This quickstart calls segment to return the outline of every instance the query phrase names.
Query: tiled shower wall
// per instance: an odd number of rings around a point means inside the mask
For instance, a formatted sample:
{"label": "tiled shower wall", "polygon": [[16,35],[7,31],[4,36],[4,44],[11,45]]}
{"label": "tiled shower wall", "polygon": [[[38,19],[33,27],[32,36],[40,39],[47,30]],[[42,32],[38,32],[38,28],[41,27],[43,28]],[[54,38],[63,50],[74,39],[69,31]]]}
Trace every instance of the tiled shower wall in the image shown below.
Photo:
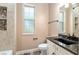
{"label": "tiled shower wall", "polygon": [[0,6],[4,6],[7,7],[7,30],[4,31],[0,30],[0,51],[7,50],[9,49],[14,50],[16,45],[16,40],[14,39],[16,39],[15,35],[16,37],[15,32],[15,22],[16,24],[15,19],[15,4],[9,3],[0,3]]}

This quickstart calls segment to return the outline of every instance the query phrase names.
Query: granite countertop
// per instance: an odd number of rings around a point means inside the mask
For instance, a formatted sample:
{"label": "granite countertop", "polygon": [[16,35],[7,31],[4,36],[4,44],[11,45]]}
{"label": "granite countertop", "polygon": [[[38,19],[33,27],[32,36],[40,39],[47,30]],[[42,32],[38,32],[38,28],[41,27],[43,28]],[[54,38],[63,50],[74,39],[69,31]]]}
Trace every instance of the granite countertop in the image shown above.
{"label": "granite countertop", "polygon": [[58,37],[48,37],[47,39],[58,45],[63,48],[76,55],[78,55],[79,54],[78,47],[79,47],[78,43],[76,44],[67,45],[56,40],[54,39]]}

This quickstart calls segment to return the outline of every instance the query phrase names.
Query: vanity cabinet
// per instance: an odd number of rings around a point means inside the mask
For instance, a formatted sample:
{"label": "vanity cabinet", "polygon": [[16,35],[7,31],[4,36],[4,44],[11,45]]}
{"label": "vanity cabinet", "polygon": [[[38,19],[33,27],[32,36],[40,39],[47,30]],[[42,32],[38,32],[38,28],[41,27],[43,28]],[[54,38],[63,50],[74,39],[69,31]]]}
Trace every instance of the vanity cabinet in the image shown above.
{"label": "vanity cabinet", "polygon": [[48,46],[47,49],[47,54],[49,55],[56,54],[55,51],[56,47],[55,49],[55,44],[48,40],[47,41]]}
{"label": "vanity cabinet", "polygon": [[48,47],[47,52],[48,55],[74,55],[74,54],[68,51],[61,47],[49,40],[47,40]]}

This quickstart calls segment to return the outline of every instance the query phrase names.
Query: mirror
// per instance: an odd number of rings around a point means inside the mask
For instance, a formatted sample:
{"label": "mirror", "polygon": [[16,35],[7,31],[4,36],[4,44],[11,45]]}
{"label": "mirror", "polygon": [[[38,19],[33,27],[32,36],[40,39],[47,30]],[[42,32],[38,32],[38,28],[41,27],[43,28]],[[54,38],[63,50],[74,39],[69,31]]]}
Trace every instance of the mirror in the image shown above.
{"label": "mirror", "polygon": [[72,7],[72,13],[73,19],[72,17],[73,23],[73,33],[77,36],[79,36],[79,32],[78,34],[79,30],[79,4],[77,3],[75,4],[73,4]]}
{"label": "mirror", "polygon": [[[64,7],[66,6],[64,5],[59,9],[59,13],[60,17],[59,20],[61,20],[62,19],[64,24],[60,26],[59,26],[60,29],[59,30],[61,30],[63,28],[63,31],[61,32],[59,31],[59,33],[68,33],[71,35],[75,34],[73,35],[78,36],[79,36],[79,3],[74,4],[70,3],[69,2],[68,7]],[[60,14],[61,10],[62,10],[64,14],[63,15],[65,16],[61,16]],[[62,26],[64,27],[60,27]],[[60,22],[59,21],[59,23],[60,23]]]}

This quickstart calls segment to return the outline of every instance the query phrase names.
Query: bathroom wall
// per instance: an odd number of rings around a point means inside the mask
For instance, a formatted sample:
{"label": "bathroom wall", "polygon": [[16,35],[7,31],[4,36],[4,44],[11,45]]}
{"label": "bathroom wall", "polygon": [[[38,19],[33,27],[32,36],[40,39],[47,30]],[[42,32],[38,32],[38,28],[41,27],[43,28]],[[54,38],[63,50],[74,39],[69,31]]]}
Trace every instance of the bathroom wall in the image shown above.
{"label": "bathroom wall", "polygon": [[7,30],[4,31],[0,30],[0,51],[6,50],[10,49],[14,51],[16,46],[16,42],[15,29],[15,22],[16,24],[15,19],[15,4],[10,3],[12,4],[4,3],[0,3],[0,6],[4,6],[7,7]]}
{"label": "bathroom wall", "polygon": [[70,3],[68,8],[65,8],[65,31],[66,33],[70,33],[72,36],[73,32],[73,23],[72,10],[72,5]]}
{"label": "bathroom wall", "polygon": [[[16,35],[17,39],[17,46],[16,50],[20,50],[31,49],[37,47],[38,45],[39,44],[45,41],[45,40],[48,35],[48,22],[49,18],[48,20],[49,16],[49,11],[48,4],[43,3],[45,4],[41,3],[33,4],[30,4],[35,6],[35,33],[33,34],[23,34],[23,30],[22,32],[23,26],[23,20],[22,16],[23,18],[22,11],[22,4],[18,3],[20,4],[17,4],[17,12],[16,10],[17,14],[17,28],[16,26],[17,30],[17,37]],[[39,39],[37,40],[33,40],[34,37],[37,37]]]}
{"label": "bathroom wall", "polygon": [[[49,21],[53,21],[58,20],[59,10],[59,4],[57,3],[53,3],[49,4],[50,9],[49,7]],[[49,33],[48,31],[50,37],[51,36],[57,36],[58,34],[58,22],[54,22],[49,24],[49,30],[48,28]]]}

